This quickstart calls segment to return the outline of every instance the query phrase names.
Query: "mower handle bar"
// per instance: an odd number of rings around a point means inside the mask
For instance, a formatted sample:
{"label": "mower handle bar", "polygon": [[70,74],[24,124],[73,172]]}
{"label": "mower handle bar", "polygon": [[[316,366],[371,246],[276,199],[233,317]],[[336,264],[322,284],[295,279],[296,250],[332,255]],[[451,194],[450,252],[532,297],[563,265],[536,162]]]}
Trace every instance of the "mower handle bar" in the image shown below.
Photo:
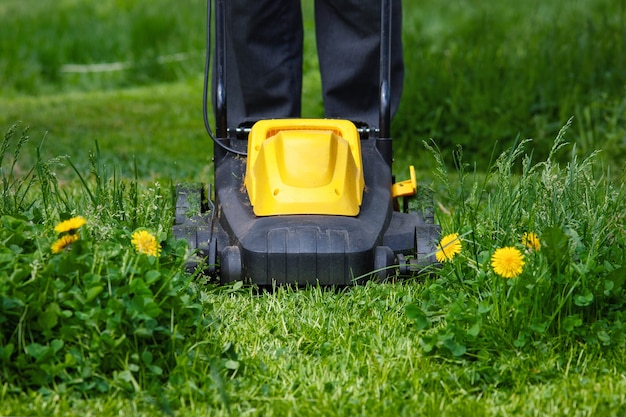
{"label": "mower handle bar", "polygon": [[[387,163],[391,168],[392,158],[392,153],[390,132],[391,112],[390,74],[391,48],[392,5],[390,0],[381,0],[380,57],[379,114],[379,138],[377,144],[378,149]],[[216,0],[215,17],[215,64],[214,68],[216,72],[215,95],[216,140],[226,139],[228,135],[227,115],[226,66],[226,30],[224,6],[224,0]]]}

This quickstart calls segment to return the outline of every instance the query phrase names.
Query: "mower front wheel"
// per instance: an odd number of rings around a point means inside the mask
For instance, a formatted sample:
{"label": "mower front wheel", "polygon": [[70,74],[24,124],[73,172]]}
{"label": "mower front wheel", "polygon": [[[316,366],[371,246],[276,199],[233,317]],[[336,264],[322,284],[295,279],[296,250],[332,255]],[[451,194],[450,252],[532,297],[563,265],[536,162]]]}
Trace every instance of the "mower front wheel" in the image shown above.
{"label": "mower front wheel", "polygon": [[242,259],[240,250],[238,246],[226,246],[221,254],[220,265],[220,275],[222,283],[227,283],[242,280]]}
{"label": "mower front wheel", "polygon": [[390,267],[394,266],[394,260],[395,256],[393,250],[387,246],[378,246],[375,248],[374,259],[374,269],[375,277],[381,282],[387,279],[390,275],[395,275],[394,271]]}

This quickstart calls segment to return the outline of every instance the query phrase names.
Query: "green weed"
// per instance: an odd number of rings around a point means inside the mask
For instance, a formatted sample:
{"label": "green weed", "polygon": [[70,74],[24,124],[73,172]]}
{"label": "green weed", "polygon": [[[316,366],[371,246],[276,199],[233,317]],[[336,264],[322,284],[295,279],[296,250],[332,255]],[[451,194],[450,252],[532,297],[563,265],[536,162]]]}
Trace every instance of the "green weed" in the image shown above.
{"label": "green weed", "polygon": [[[183,267],[188,251],[186,243],[169,237],[171,218],[171,198],[158,184],[141,190],[136,181],[127,182],[107,171],[98,158],[98,151],[92,154],[92,172],[89,178],[78,177],[74,187],[66,187],[61,191],[49,163],[38,160],[37,167],[18,177],[14,175],[25,134],[18,140],[13,160],[3,164],[3,204],[0,216],[0,373],[5,392],[14,393],[33,391],[45,396],[56,395],[89,397],[104,394],[122,393],[152,397],[163,407],[178,407],[188,396],[219,399],[218,382],[226,365],[233,367],[237,363],[231,349],[225,349],[211,337],[216,321],[208,313],[200,289]],[[16,132],[14,127],[5,135],[5,143],[10,142]],[[135,240],[135,231],[143,231],[143,239]]]}

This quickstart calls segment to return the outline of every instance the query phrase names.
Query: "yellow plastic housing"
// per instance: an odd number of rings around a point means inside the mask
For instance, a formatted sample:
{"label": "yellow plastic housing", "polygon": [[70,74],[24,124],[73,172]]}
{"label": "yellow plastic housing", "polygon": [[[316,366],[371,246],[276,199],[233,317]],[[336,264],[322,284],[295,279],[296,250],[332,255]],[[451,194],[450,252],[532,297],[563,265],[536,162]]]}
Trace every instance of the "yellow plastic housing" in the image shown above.
{"label": "yellow plastic housing", "polygon": [[244,182],[255,215],[262,216],[300,214],[318,214],[356,216],[359,212],[363,194],[364,186],[360,141],[357,129],[353,123],[347,120],[321,119],[277,119],[259,121],[253,125],[248,138],[248,153],[245,178]]}

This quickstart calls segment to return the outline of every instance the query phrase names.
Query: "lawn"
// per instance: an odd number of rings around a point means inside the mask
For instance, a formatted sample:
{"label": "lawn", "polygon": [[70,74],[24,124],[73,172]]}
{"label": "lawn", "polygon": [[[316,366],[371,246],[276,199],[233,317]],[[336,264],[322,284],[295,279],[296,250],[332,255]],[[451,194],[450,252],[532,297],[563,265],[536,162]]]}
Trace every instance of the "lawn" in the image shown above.
{"label": "lawn", "polygon": [[[0,415],[185,415],[305,416],[310,415],[618,416],[626,413],[625,309],[626,243],[624,51],[626,2],[612,0],[536,2],[432,1],[415,6],[404,1],[404,31],[407,79],[400,112],[394,121],[397,175],[404,176],[409,164],[416,164],[420,181],[433,185],[437,220],[443,230],[441,267],[411,278],[342,289],[285,287],[262,290],[237,284],[221,286],[184,270],[187,246],[171,237],[173,184],[183,181],[212,181],[212,146],[202,129],[203,1],[184,0],[174,8],[165,1],[115,2],[7,0],[0,7],[0,125],[4,138],[0,151]],[[304,115],[322,115],[313,37],[306,37]],[[305,25],[313,27],[311,3],[305,2]],[[95,64],[109,64],[107,71],[93,71]]]}
{"label": "lawn", "polygon": [[[401,107],[392,127],[401,171],[414,161],[428,172],[434,165],[423,153],[422,140],[435,139],[450,162],[452,149],[461,144],[470,160],[485,168],[495,147],[497,154],[513,145],[517,138],[533,138],[533,153],[540,159],[547,157],[553,138],[570,117],[575,117],[569,140],[576,143],[579,156],[601,148],[606,154],[605,162],[621,170],[626,150],[624,83],[626,5],[622,1],[610,0],[542,2],[535,0],[519,3],[478,1],[471,4],[461,1],[433,1],[417,6],[405,5],[403,33],[407,73]],[[201,126],[201,80],[204,51],[204,1],[184,0],[172,11],[166,1],[128,3],[68,1],[54,3],[6,0],[0,8],[0,38],[3,54],[0,64],[0,124],[5,130],[18,120],[29,126],[36,142],[47,134],[46,155],[74,154],[79,164],[85,159],[79,153],[101,140],[103,152],[122,159],[122,167],[135,155],[140,160],[141,176],[158,176],[162,165],[156,154],[168,152],[178,165],[174,173],[184,179],[206,166],[206,159],[183,161],[206,155],[189,150],[210,146]],[[311,3],[305,1],[305,45],[303,115],[309,117],[321,116],[320,82],[315,54]],[[82,72],[92,64],[125,64],[120,70]],[[161,152],[162,144],[178,145],[178,141],[189,141]],[[412,161],[403,161],[402,155],[413,155]]]}

